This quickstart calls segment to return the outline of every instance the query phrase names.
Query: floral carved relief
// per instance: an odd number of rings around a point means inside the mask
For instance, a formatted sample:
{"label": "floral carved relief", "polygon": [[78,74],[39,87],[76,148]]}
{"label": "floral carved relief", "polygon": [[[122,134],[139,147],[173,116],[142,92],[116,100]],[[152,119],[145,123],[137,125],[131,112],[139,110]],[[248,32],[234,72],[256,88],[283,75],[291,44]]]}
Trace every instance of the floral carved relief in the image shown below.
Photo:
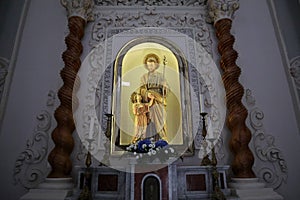
{"label": "floral carved relief", "polygon": [[94,18],[93,17],[92,11],[93,11],[94,4],[93,0],[61,0],[61,4],[67,9],[68,18],[74,16],[78,16],[86,20],[87,21],[93,21]]}
{"label": "floral carved relief", "polygon": [[28,140],[26,146],[26,150],[21,153],[17,159],[15,163],[14,176],[15,183],[21,184],[23,187],[28,189],[33,188],[43,180],[46,176],[48,171],[46,166],[47,164],[48,142],[49,138],[49,134],[48,132],[51,126],[51,115],[48,111],[43,111],[37,116],[38,124],[34,132],[33,138]]}
{"label": "floral carved relief", "polygon": [[[86,107],[83,111],[86,116],[91,116],[91,110],[96,108],[99,123],[99,127],[94,128],[101,131],[106,130],[106,117],[102,117],[101,113],[111,113],[111,96],[113,76],[113,53],[117,49],[113,49],[113,45],[112,37],[124,32],[129,32],[138,37],[150,35],[158,36],[172,34],[165,31],[171,30],[186,35],[188,39],[186,46],[189,56],[189,71],[191,84],[196,96],[203,95],[207,109],[211,111],[210,116],[212,122],[219,120],[221,114],[218,113],[218,109],[213,102],[217,95],[217,91],[212,84],[215,80],[211,76],[212,73],[209,68],[205,69],[204,77],[200,77],[197,73],[199,63],[204,63],[204,66],[208,65],[207,60],[198,55],[199,49],[195,49],[195,41],[200,44],[210,55],[212,51],[211,25],[207,24],[206,19],[207,12],[205,2],[207,1],[187,1],[168,3],[165,1],[146,5],[143,1],[132,1],[126,1],[126,7],[124,1],[95,1],[94,14],[95,21],[91,24],[89,32],[91,35],[89,41],[91,48],[95,53],[88,59],[91,64],[92,70],[87,81],[94,87],[89,90],[96,99],[96,104],[94,108],[92,105]],[[99,134],[97,139],[91,142],[91,151],[96,152],[105,148],[103,142],[105,138],[104,134]],[[201,145],[201,127],[199,124],[194,131],[196,137],[195,144],[195,148],[199,149]],[[223,144],[223,140],[221,137],[216,150],[220,160],[224,160]],[[97,84],[93,82],[95,74],[103,74]],[[89,127],[89,119],[85,119],[86,123],[83,127]],[[135,5],[139,5],[142,2],[142,6],[129,6],[130,2]],[[197,115],[198,119],[194,118],[195,121],[199,120],[199,109]],[[80,149],[78,155],[84,155]],[[147,27],[155,27],[151,29],[147,29]],[[90,99],[91,95],[85,98]],[[208,93],[213,94],[209,97]],[[112,6],[118,6],[118,9]],[[223,131],[218,129],[218,132]]]}
{"label": "floral carved relief", "polygon": [[137,0],[94,0],[95,4],[95,5],[104,6],[122,6],[120,5],[127,6],[132,6],[136,5],[143,6],[151,6],[155,5],[164,6],[193,6],[204,5],[206,1],[207,0],[184,0],[186,1],[180,0],[181,1],[175,0],[164,0],[160,1],[152,0],[141,0],[143,1]]}
{"label": "floral carved relief", "polygon": [[[33,188],[43,181],[49,173],[49,169],[47,167],[47,158],[49,145],[49,141],[50,131],[52,123],[52,115],[54,114],[47,110],[43,110],[36,116],[37,124],[33,132],[32,138],[28,139],[26,143],[26,148],[18,157],[15,162],[14,171],[13,176],[15,184],[19,184],[27,189]],[[47,105],[49,109],[54,106],[56,97],[51,89],[48,94]]]}
{"label": "floral carved relief", "polygon": [[271,187],[277,190],[283,183],[287,181],[288,176],[287,171],[288,173],[287,165],[283,155],[280,149],[276,147],[275,140],[275,136],[265,133],[263,121],[264,117],[264,112],[255,106],[255,100],[252,94],[252,90],[246,89],[246,102],[248,106],[249,112],[249,118],[250,128],[252,129],[253,145],[255,157],[256,166],[255,170],[256,174],[260,179],[266,183],[267,187]]}
{"label": "floral carved relief", "polygon": [[[179,5],[177,1],[172,3],[164,1],[157,4],[150,4],[156,6],[134,7],[129,7],[130,2],[126,1],[126,5],[124,7],[125,2],[119,1],[111,1],[107,2],[103,1],[95,1],[95,7],[94,11],[95,21],[92,26],[90,44],[93,48],[106,40],[106,54],[105,61],[97,61],[97,63],[107,63],[108,67],[105,68],[105,72],[103,77],[99,83],[99,92],[104,95],[97,97],[98,107],[102,108],[102,112],[109,113],[110,108],[108,108],[110,97],[109,91],[111,91],[112,73],[112,67],[108,64],[113,61],[112,54],[112,43],[108,39],[119,33],[132,30],[134,35],[147,35],[151,34],[156,35],[162,34],[163,35],[168,33],[159,31],[165,31],[168,29],[157,29],[139,30],[133,28],[142,27],[166,27],[184,34],[197,41],[204,47],[207,52],[211,53],[211,48],[212,42],[210,38],[210,32],[209,27],[205,20],[206,11],[205,8],[204,1],[185,1],[179,4],[187,7],[181,8],[175,6]],[[193,85],[198,85],[198,81],[199,77],[192,77],[196,73],[190,73]],[[103,131],[106,129],[106,118],[100,120]],[[148,2],[139,1],[134,3],[134,5],[149,5],[150,1]],[[191,59],[196,60],[195,55],[193,56],[194,49],[191,49]],[[170,13],[170,8],[167,9],[163,6],[173,6]],[[119,5],[117,10],[110,6],[114,6]],[[191,6],[193,5],[198,5],[196,9]],[[197,86],[194,88],[197,93],[198,89]],[[189,47],[193,47],[194,44],[190,44]],[[102,48],[95,48],[96,51]]]}
{"label": "floral carved relief", "polygon": [[[106,40],[116,34],[138,27],[165,27],[185,34],[199,42],[204,47],[206,51],[211,52],[211,42],[209,28],[205,20],[205,10],[204,1],[186,1],[179,3],[174,1],[167,3],[168,1],[161,2],[156,6],[150,6],[135,8],[137,7],[129,7],[130,3],[145,5],[150,2],[119,1],[95,1],[95,21],[92,30],[92,36],[90,42],[92,46],[98,45],[98,43]],[[103,82],[105,90],[111,89],[107,86],[111,81],[109,82],[111,71],[108,66]],[[194,5],[199,5],[197,9],[190,7],[186,7],[183,9],[172,7],[171,11],[167,11],[171,9],[162,8],[159,6],[176,6],[179,5],[189,6]],[[118,7],[118,10],[111,8],[99,7],[102,6],[127,5]],[[107,43],[106,51],[111,52],[111,43]],[[157,30],[152,30],[153,34],[167,34],[165,33],[158,33]],[[106,58],[106,63],[109,63],[114,59],[110,58]],[[151,30],[147,33],[144,29],[140,34],[150,34]],[[105,97],[101,101],[108,101]]]}
{"label": "floral carved relief", "polygon": [[[92,37],[90,42],[92,46],[94,46],[108,38],[108,37],[123,31],[138,27],[162,27],[169,28],[188,35],[192,37],[204,47],[207,52],[211,53],[211,48],[212,42],[210,38],[210,31],[208,26],[205,20],[206,19],[205,14],[206,16],[205,7],[198,6],[197,9],[185,7],[186,8],[177,8],[173,7],[168,9],[157,6],[145,7],[135,8],[137,7],[130,8],[126,8],[125,6],[118,9],[118,10],[110,8],[96,7],[94,13],[95,11],[95,21],[92,30]],[[109,35],[109,31],[113,31],[112,28],[118,28],[118,32],[113,32]],[[188,28],[193,29],[193,33],[187,33],[189,32]]]}

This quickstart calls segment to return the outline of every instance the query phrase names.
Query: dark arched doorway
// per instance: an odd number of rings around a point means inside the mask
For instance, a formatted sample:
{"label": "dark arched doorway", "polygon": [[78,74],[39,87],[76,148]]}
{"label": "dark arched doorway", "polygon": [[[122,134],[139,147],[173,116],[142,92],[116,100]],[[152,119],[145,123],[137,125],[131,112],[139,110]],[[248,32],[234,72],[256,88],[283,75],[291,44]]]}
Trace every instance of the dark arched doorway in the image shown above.
{"label": "dark arched doorway", "polygon": [[160,182],[158,178],[152,175],[148,176],[147,176],[142,183],[142,200],[160,200],[161,198],[161,186]]}

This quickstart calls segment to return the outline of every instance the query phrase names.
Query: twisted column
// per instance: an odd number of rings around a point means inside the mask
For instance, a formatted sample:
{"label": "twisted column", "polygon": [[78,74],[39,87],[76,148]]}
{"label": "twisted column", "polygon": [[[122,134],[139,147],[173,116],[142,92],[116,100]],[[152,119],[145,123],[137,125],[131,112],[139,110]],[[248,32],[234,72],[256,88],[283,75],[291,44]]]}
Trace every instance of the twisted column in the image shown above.
{"label": "twisted column", "polygon": [[245,90],[238,80],[242,70],[236,65],[236,60],[239,54],[232,48],[235,40],[234,36],[230,33],[232,22],[232,18],[234,11],[238,9],[238,0],[209,0],[209,13],[212,18],[216,32],[217,38],[219,39],[218,50],[221,56],[220,65],[224,72],[222,76],[223,81],[226,93],[226,100],[228,112],[226,122],[228,127],[232,134],[230,140],[229,145],[234,157],[231,166],[235,177],[240,178],[254,178],[255,175],[252,169],[254,161],[254,157],[248,145],[251,139],[251,133],[245,123],[248,113],[247,109],[244,106],[241,101]]}
{"label": "twisted column", "polygon": [[52,133],[52,139],[55,145],[55,146],[48,156],[48,160],[52,168],[52,170],[48,176],[48,178],[61,178],[70,177],[70,173],[72,169],[72,162],[70,158],[74,145],[74,141],[72,134],[75,129],[75,126],[73,118],[72,105],[76,110],[77,99],[72,99],[73,89],[78,88],[79,83],[75,82],[76,76],[81,64],[80,56],[81,56],[83,48],[81,42],[81,40],[84,34],[84,29],[86,22],[90,16],[93,4],[93,0],[62,0],[61,2],[68,12],[68,21],[69,33],[65,39],[67,49],[63,52],[62,57],[65,65],[60,74],[63,81],[63,86],[59,89],[58,96],[60,101],[60,105],[56,110],[54,116],[57,122],[57,126]]}

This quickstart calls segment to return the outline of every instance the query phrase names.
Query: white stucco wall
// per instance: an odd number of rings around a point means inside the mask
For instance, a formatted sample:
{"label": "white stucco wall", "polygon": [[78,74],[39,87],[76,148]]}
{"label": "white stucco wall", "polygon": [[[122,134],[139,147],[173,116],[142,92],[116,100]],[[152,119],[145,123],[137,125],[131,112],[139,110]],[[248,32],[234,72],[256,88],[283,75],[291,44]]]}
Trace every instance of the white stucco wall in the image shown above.
{"label": "white stucco wall", "polygon": [[288,200],[296,200],[300,195],[300,190],[294,189],[300,177],[299,169],[300,163],[297,158],[296,152],[300,152],[300,134],[297,127],[297,123],[294,112],[292,100],[282,59],[273,26],[272,21],[268,7],[267,1],[255,0],[251,1],[247,0],[240,0],[240,8],[237,12],[233,25],[233,33],[236,38],[235,47],[239,54],[237,62],[243,71],[240,79],[245,88],[251,89],[256,100],[256,104],[264,113],[264,117],[263,121],[264,125],[265,133],[274,136],[275,140],[274,144],[281,150],[287,165],[288,171],[287,183],[283,183],[278,191],[281,194]]}
{"label": "white stucco wall", "polygon": [[[48,90],[58,90],[62,84],[59,73],[63,66],[61,54],[65,49],[64,39],[67,33],[67,22],[65,9],[61,6],[59,1],[31,0],[21,42],[7,104],[6,111],[0,136],[0,156],[2,160],[0,166],[1,176],[0,183],[1,189],[0,195],[6,197],[7,200],[16,200],[27,191],[19,185],[13,185],[13,173],[15,162],[20,153],[26,149],[26,141],[32,137],[37,124],[36,117],[42,110],[48,109],[46,105]],[[297,200],[300,195],[300,191],[294,189],[298,182],[300,165],[296,153],[300,152],[300,134],[297,128],[297,123],[293,109],[291,96],[289,92],[288,84],[271,18],[266,0],[240,0],[240,8],[236,13],[236,17],[233,23],[232,32],[236,39],[235,48],[239,54],[237,62],[243,71],[240,80],[244,87],[251,89],[256,100],[256,104],[264,113],[263,123],[266,134],[274,135],[276,147],[280,149],[288,166],[288,177],[287,182],[282,184],[278,192],[289,200]],[[55,128],[55,120],[51,126]]]}
{"label": "white stucco wall", "polygon": [[21,152],[25,151],[27,140],[32,139],[37,123],[36,116],[43,110],[47,110],[46,102],[49,90],[56,90],[61,86],[62,82],[59,76],[59,72],[63,65],[61,54],[65,48],[64,39],[67,28],[66,26],[67,22],[65,9],[60,5],[60,1],[32,0],[30,3],[21,41],[9,94],[7,104],[5,115],[3,119],[3,124],[0,136],[0,156],[2,160],[0,166],[1,175],[0,184],[1,188],[0,193],[2,198],[9,200],[16,200],[26,191],[19,185],[13,185],[14,164]]}

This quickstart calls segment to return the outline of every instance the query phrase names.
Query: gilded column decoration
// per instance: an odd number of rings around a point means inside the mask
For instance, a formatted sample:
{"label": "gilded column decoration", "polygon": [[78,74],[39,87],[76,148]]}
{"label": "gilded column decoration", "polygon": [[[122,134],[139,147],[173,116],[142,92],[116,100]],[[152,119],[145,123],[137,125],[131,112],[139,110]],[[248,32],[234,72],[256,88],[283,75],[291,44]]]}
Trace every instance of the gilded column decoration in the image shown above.
{"label": "gilded column decoration", "polygon": [[254,157],[248,145],[251,139],[251,132],[245,123],[248,113],[241,100],[244,93],[244,88],[239,82],[239,77],[242,70],[236,65],[236,61],[238,54],[233,48],[235,37],[230,33],[234,11],[239,8],[238,0],[209,0],[208,3],[210,16],[215,26],[217,38],[219,39],[218,50],[221,56],[220,65],[224,72],[222,77],[226,92],[226,100],[228,112],[227,121],[227,125],[232,134],[229,143],[230,149],[234,157],[231,166],[235,177],[240,178],[254,178],[255,175],[252,169],[254,161]]}
{"label": "gilded column decoration", "polygon": [[69,33],[65,40],[67,50],[62,55],[63,60],[65,65],[60,74],[63,81],[63,85],[58,92],[58,96],[60,100],[60,105],[56,110],[54,115],[57,122],[57,127],[52,131],[52,136],[55,146],[49,155],[48,160],[52,168],[52,170],[48,176],[50,178],[57,178],[70,177],[70,173],[72,168],[72,163],[69,155],[72,153],[74,145],[74,140],[72,134],[75,129],[72,110],[72,102],[76,109],[76,99],[72,99],[73,87],[77,88],[79,83],[75,82],[76,75],[81,65],[80,55],[81,55],[83,48],[81,42],[81,40],[84,34],[84,28],[87,21],[92,20],[92,9],[94,4],[92,0],[61,0],[61,4],[67,9],[68,15],[68,21]]}

